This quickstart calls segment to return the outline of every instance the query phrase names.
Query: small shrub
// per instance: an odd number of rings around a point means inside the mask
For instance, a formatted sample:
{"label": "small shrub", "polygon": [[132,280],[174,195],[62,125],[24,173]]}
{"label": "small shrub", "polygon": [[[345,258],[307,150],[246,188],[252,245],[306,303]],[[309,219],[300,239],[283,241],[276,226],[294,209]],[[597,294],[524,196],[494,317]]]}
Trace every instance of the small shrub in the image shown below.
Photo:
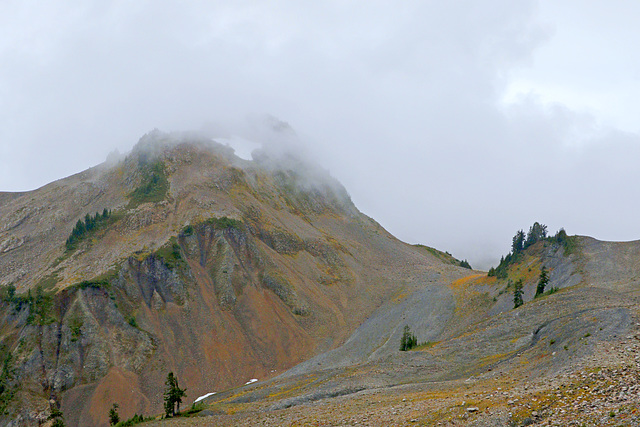
{"label": "small shrub", "polygon": [[551,339],[549,343],[551,345],[552,345],[557,341],[555,339]]}
{"label": "small shrub", "polygon": [[56,271],[44,277],[40,280],[38,281],[37,286],[38,286],[44,289],[52,289],[60,280]]}
{"label": "small shrub", "polygon": [[118,268],[113,268],[98,276],[92,278],[88,280],[84,280],[80,282],[75,284],[74,287],[80,290],[91,289],[102,289],[106,290],[111,291],[111,284],[118,276]]}
{"label": "small shrub", "polygon": [[110,285],[109,281],[105,279],[98,279],[94,280],[86,280],[79,283],[78,286],[82,290],[90,288],[93,289],[101,289],[108,288]]}
{"label": "small shrub", "polygon": [[136,319],[134,316],[130,316],[127,321],[129,325],[135,328],[139,327],[138,326]]}
{"label": "small shrub", "polygon": [[182,230],[182,234],[185,236],[189,236],[193,235],[194,231],[194,229],[192,225],[186,225]]}
{"label": "small shrub", "polygon": [[127,420],[118,422],[118,423],[114,425],[117,427],[130,427],[148,420],[152,420],[153,418],[154,417],[150,417],[146,419],[145,419],[143,415],[135,414],[134,415],[134,416]]}
{"label": "small shrub", "polygon": [[63,413],[54,405],[51,406],[51,413],[48,418],[49,420],[53,420],[51,427],[65,427]]}
{"label": "small shrub", "polygon": [[71,342],[76,342],[79,338],[81,335],[81,329],[83,325],[83,321],[77,316],[73,316],[70,320],[68,325],[71,332]]}
{"label": "small shrub", "polygon": [[181,249],[179,245],[173,237],[170,241],[155,252],[156,257],[158,257],[169,270],[175,270],[183,260],[181,253]]}
{"label": "small shrub", "polygon": [[184,412],[184,415],[190,415],[195,414],[202,411],[204,408],[204,403],[205,402],[202,401],[198,402],[194,402],[190,408]]}
{"label": "small shrub", "polygon": [[10,283],[5,289],[5,294],[3,298],[5,302],[9,303],[13,302],[16,296],[16,288],[14,284]]}

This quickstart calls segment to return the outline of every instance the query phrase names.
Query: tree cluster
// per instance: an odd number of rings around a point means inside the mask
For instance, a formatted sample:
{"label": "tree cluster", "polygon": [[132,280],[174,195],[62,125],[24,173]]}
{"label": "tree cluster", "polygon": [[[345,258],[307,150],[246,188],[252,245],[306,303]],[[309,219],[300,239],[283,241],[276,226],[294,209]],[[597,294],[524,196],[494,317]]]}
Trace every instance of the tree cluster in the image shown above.
{"label": "tree cluster", "polygon": [[417,346],[417,339],[415,335],[411,332],[409,326],[405,325],[403,332],[402,339],[401,337],[400,351],[407,351]]}
{"label": "tree cluster", "polygon": [[519,230],[512,239],[512,254],[516,255],[538,242],[547,239],[547,226],[536,222],[529,228],[529,230],[526,236],[523,230]]}
{"label": "tree cluster", "polygon": [[500,279],[506,279],[508,275],[508,267],[519,260],[524,250],[540,241],[548,240],[547,233],[547,226],[536,222],[529,228],[529,232],[525,234],[524,230],[519,230],[512,239],[511,252],[501,258],[499,265],[495,268],[490,268],[487,276],[494,276]]}
{"label": "tree cluster", "polygon": [[[180,405],[182,402],[182,398],[186,396],[186,388],[183,389],[179,387],[177,377],[171,372],[169,372],[165,384],[166,388],[163,394],[164,398],[165,417],[172,417],[180,414]],[[114,403],[108,413],[109,423],[114,426],[121,427],[129,427],[144,422],[145,420],[144,416],[136,414],[131,418],[125,421],[120,421],[120,417],[118,413],[119,404]]]}
{"label": "tree cluster", "polygon": [[466,268],[468,269],[472,269],[472,267],[469,262],[465,259],[466,260],[460,261],[460,267]]}
{"label": "tree cluster", "polygon": [[528,233],[524,242],[524,249],[525,249],[540,241],[547,240],[547,227],[546,225],[535,222],[530,228]]}
{"label": "tree cluster", "polygon": [[4,414],[9,404],[13,398],[16,392],[16,387],[14,374],[16,373],[12,363],[13,359],[12,353],[3,345],[0,348],[0,353],[3,353],[2,367],[2,371],[0,374],[0,414]]}
{"label": "tree cluster", "polygon": [[14,314],[18,313],[24,308],[29,308],[29,314],[26,319],[26,324],[33,324],[44,325],[52,322],[51,311],[53,303],[53,296],[49,293],[45,293],[40,285],[36,287],[35,297],[33,296],[30,288],[26,294],[17,294],[15,285],[9,284],[3,297],[4,301],[12,306],[12,310]]}
{"label": "tree cluster", "polygon": [[66,246],[68,250],[73,250],[78,242],[82,240],[87,234],[98,227],[102,223],[108,219],[111,215],[111,211],[105,208],[101,214],[97,212],[92,216],[87,213],[83,221],[81,218],[76,224],[70,235],[66,241]]}
{"label": "tree cluster", "polygon": [[120,417],[117,410],[119,406],[117,403],[113,403],[113,404],[108,414],[109,418],[109,425],[119,427],[131,427],[142,422],[146,421],[143,415],[135,414],[130,418],[124,421],[120,421]]}

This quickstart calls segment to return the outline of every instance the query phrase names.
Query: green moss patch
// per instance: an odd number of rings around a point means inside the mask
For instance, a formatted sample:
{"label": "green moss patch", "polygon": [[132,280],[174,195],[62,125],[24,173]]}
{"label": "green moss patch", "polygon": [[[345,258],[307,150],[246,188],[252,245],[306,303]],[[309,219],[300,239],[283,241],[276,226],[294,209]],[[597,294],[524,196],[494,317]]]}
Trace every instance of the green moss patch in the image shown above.
{"label": "green moss patch", "polygon": [[181,249],[174,236],[169,241],[155,252],[155,256],[162,261],[167,268],[171,270],[175,270],[184,260],[181,253]]}
{"label": "green moss patch", "polygon": [[210,225],[217,229],[229,229],[231,228],[240,229],[242,225],[242,221],[238,220],[224,216],[225,217],[214,218],[210,218],[204,221],[204,224]]}
{"label": "green moss patch", "polygon": [[148,164],[143,164],[140,166],[142,174],[142,179],[140,185],[132,192],[128,195],[129,201],[128,208],[134,208],[143,203],[155,202],[159,202],[166,199],[169,188],[169,183],[166,174],[164,162],[159,161]]}

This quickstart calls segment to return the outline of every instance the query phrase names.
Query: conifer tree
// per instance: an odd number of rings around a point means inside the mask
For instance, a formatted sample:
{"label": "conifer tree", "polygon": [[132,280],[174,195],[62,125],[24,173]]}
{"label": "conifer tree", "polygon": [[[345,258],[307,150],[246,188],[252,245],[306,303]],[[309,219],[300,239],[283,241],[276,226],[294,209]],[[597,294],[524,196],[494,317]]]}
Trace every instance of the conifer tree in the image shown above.
{"label": "conifer tree", "polygon": [[167,417],[172,416],[180,412],[180,405],[182,402],[182,397],[186,397],[186,388],[182,389],[179,387],[177,377],[174,376],[173,372],[169,372],[167,379],[165,383],[166,386],[164,394],[164,403],[165,413]]}
{"label": "conifer tree", "polygon": [[513,238],[512,241],[512,251],[513,255],[515,255],[519,253],[524,249],[525,235],[524,231],[523,230],[519,230]]}
{"label": "conifer tree", "polygon": [[113,403],[113,405],[108,414],[109,415],[110,425],[116,425],[121,420],[117,411],[118,407],[119,407],[117,403]]}
{"label": "conifer tree", "polygon": [[57,407],[54,403],[51,406],[51,413],[48,418],[50,420],[54,420],[50,427],[63,427],[65,426],[63,414]]}
{"label": "conifer tree", "polygon": [[514,308],[515,309],[523,305],[523,283],[522,279],[520,279],[514,283]]}
{"label": "conifer tree", "polygon": [[526,248],[542,240],[546,239],[547,235],[547,227],[546,225],[535,222],[530,228],[525,241],[524,246]]}
{"label": "conifer tree", "polygon": [[415,335],[411,333],[408,325],[404,325],[403,334],[401,340],[400,351],[407,351],[417,346],[417,339]]}
{"label": "conifer tree", "polygon": [[543,266],[541,270],[535,296],[536,298],[544,293],[545,287],[549,281],[548,274],[545,266]]}

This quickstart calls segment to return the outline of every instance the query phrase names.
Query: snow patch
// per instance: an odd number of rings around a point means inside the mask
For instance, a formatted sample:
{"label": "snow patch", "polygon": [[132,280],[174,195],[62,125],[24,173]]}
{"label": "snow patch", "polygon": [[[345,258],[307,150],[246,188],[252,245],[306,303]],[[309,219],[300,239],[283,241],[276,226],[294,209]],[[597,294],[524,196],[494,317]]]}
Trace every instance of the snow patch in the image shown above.
{"label": "snow patch", "polygon": [[247,382],[244,384],[246,385],[254,383],[258,381],[258,379],[252,379]]}
{"label": "snow patch", "polygon": [[202,396],[201,396],[194,400],[194,403],[196,403],[208,397],[216,394],[216,392],[211,392],[206,394]]}
{"label": "snow patch", "polygon": [[260,148],[262,144],[236,136],[232,136],[228,138],[215,138],[214,140],[219,143],[230,147],[235,151],[235,155],[245,160],[252,160],[252,156],[251,153],[256,149]]}

